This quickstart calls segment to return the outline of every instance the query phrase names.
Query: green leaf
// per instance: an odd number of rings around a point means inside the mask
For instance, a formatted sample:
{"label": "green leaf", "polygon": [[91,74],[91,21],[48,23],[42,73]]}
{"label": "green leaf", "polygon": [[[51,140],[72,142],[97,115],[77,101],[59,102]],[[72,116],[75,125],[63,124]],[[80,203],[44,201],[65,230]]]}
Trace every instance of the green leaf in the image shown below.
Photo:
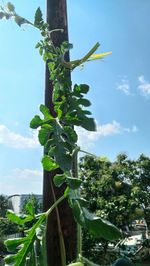
{"label": "green leaf", "polygon": [[38,27],[41,27],[44,23],[41,10],[40,7],[38,7],[35,13],[34,25]]}
{"label": "green leaf", "polygon": [[[16,258],[16,255],[9,255],[4,258],[6,259],[4,259],[7,265],[15,265],[14,263]],[[14,264],[12,264],[12,263],[13,263]]]}
{"label": "green leaf", "polygon": [[75,131],[72,127],[68,126],[64,126],[64,130],[68,138],[69,142],[74,143],[76,143],[78,139],[78,137]]}
{"label": "green leaf", "polygon": [[7,6],[8,10],[11,12],[15,11],[15,8],[13,4],[9,2],[8,1]]}
{"label": "green leaf", "polygon": [[107,240],[116,240],[121,238],[122,236],[122,235],[119,229],[115,226],[109,222],[105,220],[100,218],[100,217],[95,216],[88,211],[87,209],[83,208],[85,218],[86,226],[90,234],[91,233],[93,236],[98,237],[102,237]]}
{"label": "green leaf", "polygon": [[16,250],[21,244],[25,243],[26,239],[26,237],[22,238],[18,238],[5,240],[4,244],[6,245],[8,251],[11,252],[16,252]]}
{"label": "green leaf", "polygon": [[21,225],[25,224],[25,223],[33,220],[33,217],[30,215],[26,216],[28,215],[22,216],[17,215],[12,211],[11,210],[7,211],[7,215],[6,213],[8,219],[15,223],[19,225]]}
{"label": "green leaf", "polygon": [[43,114],[44,115],[44,119],[47,120],[47,119],[50,120],[48,119],[52,120],[50,119],[54,120],[54,119],[50,113],[49,109],[47,109],[49,108],[44,105],[42,103],[40,106],[40,110]]}
{"label": "green leaf", "polygon": [[64,183],[66,179],[66,175],[64,174],[58,174],[56,175],[55,175],[53,179],[55,186],[59,187]]}
{"label": "green leaf", "polygon": [[80,186],[82,182],[82,180],[77,178],[75,178],[67,177],[67,182],[68,186],[72,189],[78,189]]}
{"label": "green leaf", "polygon": [[49,139],[45,145],[45,147],[50,150],[48,150],[48,154],[56,160],[56,162],[63,171],[68,171],[71,169],[72,165],[72,158],[70,154],[71,153],[70,148],[73,150],[74,146],[72,148],[71,144],[69,147],[68,145],[66,133],[62,125],[56,119],[53,123],[53,129],[51,138]]}
{"label": "green leaf", "polygon": [[91,103],[88,99],[82,98],[83,99],[79,99],[78,102],[79,105],[83,105],[83,106],[87,107],[91,105]]}
{"label": "green leaf", "polygon": [[34,129],[36,129],[43,124],[43,120],[38,116],[40,115],[36,115],[31,121],[30,123],[30,127]]}
{"label": "green leaf", "polygon": [[25,204],[25,209],[29,215],[31,215],[34,219],[34,215],[35,213],[34,208],[32,202],[33,201],[28,201],[26,205]]}
{"label": "green leaf", "polygon": [[45,145],[47,141],[48,141],[50,137],[50,133],[51,133],[53,128],[52,127],[52,126],[48,124],[44,124],[46,125],[43,125],[39,131],[38,136],[39,141],[41,145]]}
{"label": "green leaf", "polygon": [[19,27],[23,24],[27,23],[28,24],[30,23],[25,19],[24,18],[17,15],[15,17],[15,21]]}
{"label": "green leaf", "polygon": [[74,85],[73,94],[78,97],[82,97],[81,93],[82,95],[82,93],[86,94],[89,90],[89,86],[85,84],[82,84],[78,85],[76,84]]}
{"label": "green leaf", "polygon": [[81,122],[81,126],[85,129],[89,131],[96,131],[96,124],[93,118],[91,118],[85,117]]}
{"label": "green leaf", "polygon": [[42,160],[42,163],[43,167],[46,171],[50,171],[58,168],[60,166],[56,163],[55,163],[53,159],[46,155],[45,155]]}
{"label": "green leaf", "polygon": [[89,86],[85,84],[81,84],[79,86],[80,88],[80,92],[86,94],[89,90]]}
{"label": "green leaf", "polygon": [[[22,238],[22,244],[17,254],[13,255],[10,255],[5,258],[5,262],[9,265],[12,265],[13,262],[13,266],[22,266],[26,265],[26,259],[31,257],[34,251],[34,242],[36,238],[36,231],[39,226],[45,222],[46,218],[46,214],[45,213],[41,215],[39,219],[33,226],[29,231],[28,229],[27,235],[24,239],[24,241]],[[14,239],[10,241],[12,242],[6,242],[10,248],[12,248],[20,244],[15,240],[17,239]],[[20,241],[21,241],[21,240],[17,240]]]}
{"label": "green leaf", "polygon": [[[72,198],[71,202],[71,206],[73,209],[74,216],[77,222],[82,226],[88,230],[90,234],[97,238],[101,237],[107,240],[116,240],[121,238],[122,236],[122,235],[119,229],[115,226],[109,222],[96,216],[95,215],[90,213],[88,210],[81,206],[80,202],[77,200],[73,200]],[[70,197],[70,194],[67,195]]]}

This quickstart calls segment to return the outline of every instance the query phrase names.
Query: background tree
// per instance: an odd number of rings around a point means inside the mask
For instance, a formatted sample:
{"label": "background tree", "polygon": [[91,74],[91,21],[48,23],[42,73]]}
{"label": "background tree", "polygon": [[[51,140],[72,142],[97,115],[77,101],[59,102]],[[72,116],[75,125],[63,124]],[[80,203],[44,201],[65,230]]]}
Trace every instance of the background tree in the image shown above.
{"label": "background tree", "polygon": [[9,207],[9,202],[7,197],[3,195],[0,195],[0,217],[5,217],[7,211]]}
{"label": "background tree", "polygon": [[[149,211],[148,207],[150,206],[149,174],[150,158],[142,155],[136,160],[131,160],[124,154],[119,154],[114,162],[110,162],[106,157],[99,157],[99,158],[88,156],[82,157],[80,164],[80,174],[83,181],[83,190],[82,192],[85,198],[88,199],[89,204],[88,208],[93,212],[110,221],[120,228],[125,232],[128,231],[133,221],[136,219],[146,218],[145,219],[149,227]],[[89,258],[95,260],[95,262],[100,263],[100,256],[90,251],[95,249],[96,245],[102,244],[102,250],[101,259],[103,256],[103,263],[104,261],[104,257],[108,257],[107,251],[108,241],[100,240],[95,240],[84,231],[84,243],[83,245],[86,256],[92,256]]]}
{"label": "background tree", "polygon": [[21,212],[24,214],[28,214],[28,212],[26,206],[28,203],[31,204],[35,214],[37,214],[41,212],[42,210],[42,202],[40,202],[38,198],[33,194],[31,194],[24,200]]}
{"label": "background tree", "polygon": [[0,195],[0,254],[1,256],[4,252],[6,255],[6,248],[4,244],[4,240],[5,236],[6,236],[17,233],[19,229],[17,225],[12,222],[6,217],[6,213],[7,211],[10,207],[10,205],[7,197],[3,195]]}

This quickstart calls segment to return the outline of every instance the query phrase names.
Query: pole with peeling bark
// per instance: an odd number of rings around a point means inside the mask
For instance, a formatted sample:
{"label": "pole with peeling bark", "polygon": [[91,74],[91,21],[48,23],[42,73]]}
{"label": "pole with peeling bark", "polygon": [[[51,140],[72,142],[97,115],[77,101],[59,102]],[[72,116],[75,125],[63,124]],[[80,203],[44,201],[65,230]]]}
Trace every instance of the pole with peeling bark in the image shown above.
{"label": "pole with peeling bark", "polygon": [[[61,266],[60,241],[60,236],[64,235],[63,236],[66,250],[66,259],[68,263],[76,258],[76,241],[77,237],[76,228],[76,224],[73,217],[72,211],[68,205],[68,204],[65,200],[59,207],[58,209],[53,211],[48,220],[46,236],[46,240],[47,258],[48,266]],[[50,27],[50,30],[57,29],[63,29],[62,34],[60,31],[52,33],[52,39],[55,46],[59,46],[63,41],[68,41],[67,11],[66,0],[47,0],[47,21]],[[54,203],[55,199],[57,199],[63,194],[65,187],[59,188],[59,189],[53,186],[53,179],[54,175],[60,173],[62,170],[58,169],[50,172],[44,171],[43,188],[43,205],[44,211],[48,210],[50,206]],[[45,104],[49,109],[52,115],[55,117],[55,113],[53,107],[52,98],[52,94],[53,88],[52,83],[49,78],[49,71],[46,65],[45,98]],[[66,60],[69,60],[69,54],[68,52]],[[69,71],[68,73],[69,77],[70,75]],[[59,217],[60,219],[60,224],[59,221]]]}

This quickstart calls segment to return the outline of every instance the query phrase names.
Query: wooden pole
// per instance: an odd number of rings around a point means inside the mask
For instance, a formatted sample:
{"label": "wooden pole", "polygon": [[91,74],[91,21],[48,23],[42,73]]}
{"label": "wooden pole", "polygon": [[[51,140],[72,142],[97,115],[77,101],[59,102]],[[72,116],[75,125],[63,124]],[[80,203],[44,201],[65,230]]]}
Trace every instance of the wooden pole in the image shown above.
{"label": "wooden pole", "polygon": [[[50,27],[50,30],[57,29],[64,29],[63,33],[59,32],[54,32],[52,36],[53,42],[55,46],[59,46],[63,41],[68,41],[67,11],[66,0],[47,0],[47,21]],[[76,256],[76,240],[77,236],[76,229],[76,224],[73,217],[72,211],[68,205],[68,204],[65,200],[58,209],[61,222],[61,227],[65,243],[66,251],[67,262],[74,260]],[[53,211],[48,220],[46,238],[47,256],[48,266],[61,266],[61,258],[60,253],[58,225],[57,220],[56,211]],[[44,170],[43,189],[43,207],[45,212],[53,203],[54,201],[53,191],[57,199],[62,195],[65,188],[64,186],[60,189],[55,188],[52,182],[54,175],[60,173],[61,171],[59,168],[59,170],[48,172]],[[52,115],[55,116],[55,113],[53,109],[52,96],[52,92],[53,88],[52,83],[49,79],[49,71],[46,65],[45,90],[45,104],[49,109]],[[67,56],[69,60],[69,52]],[[67,74],[70,76],[70,73]]]}

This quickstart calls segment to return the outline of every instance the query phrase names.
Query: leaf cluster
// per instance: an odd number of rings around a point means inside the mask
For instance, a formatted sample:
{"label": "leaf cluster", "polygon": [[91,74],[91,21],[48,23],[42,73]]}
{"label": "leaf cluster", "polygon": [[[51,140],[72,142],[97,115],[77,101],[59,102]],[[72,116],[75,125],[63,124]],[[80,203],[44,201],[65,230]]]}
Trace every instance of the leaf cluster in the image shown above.
{"label": "leaf cluster", "polygon": [[[38,129],[38,136],[40,144],[44,147],[44,155],[42,162],[44,170],[49,171],[60,168],[63,173],[54,177],[54,184],[59,187],[65,183],[66,189],[63,196],[55,202],[47,212],[39,215],[35,215],[32,204],[28,203],[26,207],[28,214],[23,216],[18,216],[11,212],[8,213],[8,218],[19,225],[23,225],[36,219],[34,224],[26,233],[24,237],[17,239],[5,241],[7,248],[15,254],[6,257],[6,264],[17,266],[30,265],[36,265],[36,260],[35,243],[38,237],[37,234],[45,222],[47,217],[56,206],[66,197],[73,212],[75,219],[79,225],[87,229],[94,237],[101,237],[109,240],[121,238],[121,232],[114,225],[102,218],[91,213],[86,209],[87,203],[80,195],[80,191],[82,187],[82,180],[78,179],[77,170],[75,176],[72,170],[74,156],[77,155],[80,149],[77,143],[78,137],[74,126],[79,126],[89,131],[96,131],[95,120],[90,117],[91,112],[85,108],[91,105],[90,101],[83,96],[89,92],[89,86],[85,84],[73,85],[70,80],[70,71],[71,71],[85,62],[96,58],[100,58],[105,55],[99,56],[91,57],[100,45],[97,42],[84,57],[78,60],[70,61],[66,61],[66,54],[73,46],[67,42],[63,42],[59,47],[55,47],[52,41],[51,34],[54,31],[63,31],[59,29],[55,29],[49,32],[48,25],[44,23],[41,10],[38,8],[35,14],[34,24],[17,15],[13,6],[9,3],[5,11],[2,7],[2,13],[6,12],[10,18],[13,17],[19,26],[25,23],[29,24],[40,30],[43,39],[36,45],[44,61],[47,63],[50,75],[50,79],[53,85],[53,101],[55,116],[52,115],[48,107],[44,105],[40,105],[40,110],[42,114],[42,119],[38,114],[33,118],[30,124],[30,128]],[[78,264],[82,265],[81,260]]]}

